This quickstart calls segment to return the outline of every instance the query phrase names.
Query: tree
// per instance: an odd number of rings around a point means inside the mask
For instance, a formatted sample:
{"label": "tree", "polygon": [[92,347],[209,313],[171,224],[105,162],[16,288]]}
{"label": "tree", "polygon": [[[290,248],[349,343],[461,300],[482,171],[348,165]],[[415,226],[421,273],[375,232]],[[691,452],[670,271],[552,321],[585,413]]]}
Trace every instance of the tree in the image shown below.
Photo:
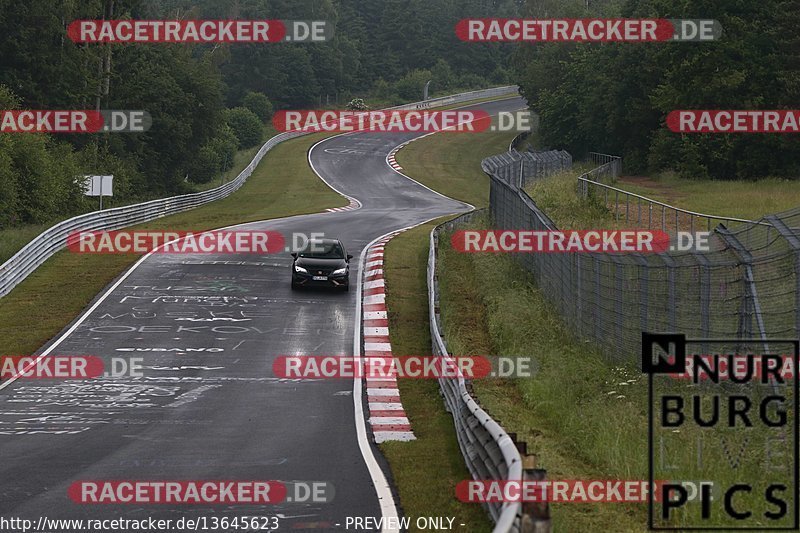
{"label": "tree", "polygon": [[[681,135],[667,130],[664,123],[669,111],[684,109],[777,109],[794,107],[800,84],[795,27],[800,21],[800,12],[787,0],[764,0],[760,2],[741,2],[737,0],[627,0],[618,16],[640,18],[718,19],[725,31],[721,39],[696,46],[689,43],[628,44],[622,43],[522,46],[515,55],[519,84],[532,109],[541,115],[540,137],[546,145],[568,149],[577,158],[591,150],[623,155],[629,172],[669,169],[677,170],[682,176],[740,179],[771,175],[797,177],[800,167],[800,147],[792,135],[694,134]],[[553,5],[554,0],[530,1],[531,6]]]}
{"label": "tree", "polygon": [[257,145],[262,141],[263,135],[263,126],[258,116],[247,108],[241,107],[237,107],[225,111],[225,118],[227,125],[231,128],[237,139],[239,148],[248,148]]}
{"label": "tree", "polygon": [[250,91],[246,94],[242,101],[242,106],[248,109],[258,116],[261,121],[266,123],[272,117],[273,111],[273,106],[267,96],[262,93]]}
{"label": "tree", "polygon": [[447,90],[453,88],[456,81],[456,77],[452,69],[446,60],[440,58],[431,69],[432,80],[432,86],[436,92]]}
{"label": "tree", "polygon": [[395,83],[395,90],[400,97],[406,100],[416,101],[422,99],[424,87],[427,82],[432,79],[432,74],[430,70],[415,69],[407,74]]}

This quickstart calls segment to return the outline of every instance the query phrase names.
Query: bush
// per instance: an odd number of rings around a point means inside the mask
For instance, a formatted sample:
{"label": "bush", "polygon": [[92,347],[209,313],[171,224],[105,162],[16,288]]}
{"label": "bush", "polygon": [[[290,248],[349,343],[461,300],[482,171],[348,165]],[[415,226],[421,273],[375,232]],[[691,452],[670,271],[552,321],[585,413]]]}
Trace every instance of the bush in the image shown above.
{"label": "bush", "polygon": [[372,92],[375,97],[383,101],[389,101],[395,99],[396,95],[394,94],[390,85],[386,80],[382,78],[378,78],[373,85]]}
{"label": "bush", "polygon": [[397,93],[402,99],[412,101],[418,101],[422,99],[424,87],[427,82],[432,79],[432,73],[428,70],[415,69],[407,74],[395,83],[395,89]]}
{"label": "bush", "polygon": [[432,77],[433,80],[431,85],[437,92],[453,88],[456,80],[455,74],[449,64],[445,60],[440,58],[431,69]]}
{"label": "bush", "polygon": [[232,130],[238,141],[237,148],[248,148],[258,144],[262,141],[263,135],[263,124],[257,115],[247,108],[241,107],[236,107],[225,111],[225,122]]}
{"label": "bush", "polygon": [[221,171],[226,171],[230,169],[234,166],[234,160],[237,149],[238,141],[236,136],[231,128],[226,125],[221,128],[220,134],[208,142],[213,146],[221,161],[220,168]]}
{"label": "bush", "polygon": [[201,147],[198,151],[189,173],[190,180],[196,183],[207,183],[213,180],[220,170],[221,166],[219,155],[209,143]]}
{"label": "bush", "polygon": [[205,145],[200,148],[190,169],[189,175],[191,180],[196,183],[207,183],[211,181],[219,174],[233,167],[237,146],[237,138],[229,127],[225,126],[222,131],[220,136],[210,139]]}
{"label": "bush", "polygon": [[464,89],[475,89],[475,90],[489,87],[491,84],[484,78],[476,74],[470,73],[465,73],[460,76],[458,83],[459,86]]}
{"label": "bush", "polygon": [[347,106],[346,106],[348,110],[365,111],[369,110],[369,108],[366,104],[362,98],[354,98],[348,102]]}
{"label": "bush", "polygon": [[257,115],[262,122],[267,122],[273,116],[273,106],[271,102],[265,94],[258,92],[248,92],[242,100],[242,105]]}

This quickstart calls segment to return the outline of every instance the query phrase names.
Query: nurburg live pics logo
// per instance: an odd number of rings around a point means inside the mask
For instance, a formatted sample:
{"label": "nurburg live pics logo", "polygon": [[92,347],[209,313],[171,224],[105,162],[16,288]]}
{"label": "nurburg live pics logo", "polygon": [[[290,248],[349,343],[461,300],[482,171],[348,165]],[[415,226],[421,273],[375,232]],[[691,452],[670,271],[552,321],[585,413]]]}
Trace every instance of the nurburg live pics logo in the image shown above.
{"label": "nurburg live pics logo", "polygon": [[800,525],[798,493],[798,391],[797,368],[800,343],[797,339],[688,339],[682,334],[658,334],[642,332],[642,370],[648,377],[648,483],[663,479],[656,494],[648,496],[649,530],[710,531],[748,530],[753,531],[796,531]]}

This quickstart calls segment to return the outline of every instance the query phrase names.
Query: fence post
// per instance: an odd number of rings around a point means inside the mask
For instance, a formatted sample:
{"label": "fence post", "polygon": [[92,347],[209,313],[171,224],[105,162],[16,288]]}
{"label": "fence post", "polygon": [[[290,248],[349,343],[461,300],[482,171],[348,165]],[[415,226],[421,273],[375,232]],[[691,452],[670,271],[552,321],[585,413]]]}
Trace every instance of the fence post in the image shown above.
{"label": "fence post", "polygon": [[594,321],[594,334],[595,338],[599,339],[601,335],[603,315],[602,304],[601,284],[600,263],[599,259],[595,256],[591,256],[594,264],[595,278],[595,303],[596,315]]}
{"label": "fence post", "polygon": [[570,260],[571,263],[574,258],[575,269],[570,269],[575,271],[576,292],[572,294],[572,298],[574,305],[575,315],[577,319],[576,326],[578,337],[583,336],[583,322],[582,289],[582,283],[581,258],[580,253],[574,254],[565,254]]}
{"label": "fence post", "polygon": [[755,318],[759,331],[765,353],[769,353],[769,349],[766,330],[757,293],[752,266],[753,260],[752,255],[741,243],[724,225],[720,225],[720,227],[716,230],[718,235],[729,245],[744,266],[745,270],[743,281],[746,296],[745,301],[745,308],[742,313],[743,318],[746,322],[747,329],[745,335],[751,335],[752,319]]}
{"label": "fence post", "polygon": [[617,345],[622,346],[622,329],[624,326],[622,318],[623,316],[623,308],[622,295],[625,294],[624,279],[624,267],[620,258],[612,254],[611,257],[615,264],[616,290],[617,293],[615,310],[616,318],[614,321],[616,328]]}
{"label": "fence post", "polygon": [[[699,273],[698,277],[700,301],[701,305],[700,314],[701,337],[705,339],[710,338],[710,297],[711,285],[710,262],[708,258],[701,252],[693,252],[692,254],[695,258],[699,266]],[[709,353],[708,343],[705,343],[701,345],[702,353]]]}
{"label": "fence post", "polygon": [[667,281],[668,287],[667,310],[667,316],[668,330],[672,332],[677,331],[676,316],[676,298],[675,275],[676,267],[675,260],[668,254],[663,253],[658,254],[665,264],[667,268]]}
{"label": "fence post", "polygon": [[638,265],[639,279],[639,303],[640,325],[641,331],[649,331],[648,322],[649,294],[649,265],[647,259],[642,255],[638,253],[630,255]]}
{"label": "fence post", "polygon": [[769,215],[764,218],[773,225],[779,234],[785,238],[794,252],[795,291],[794,296],[795,302],[794,306],[795,310],[795,333],[791,336],[796,337],[800,332],[800,240],[777,215]]}

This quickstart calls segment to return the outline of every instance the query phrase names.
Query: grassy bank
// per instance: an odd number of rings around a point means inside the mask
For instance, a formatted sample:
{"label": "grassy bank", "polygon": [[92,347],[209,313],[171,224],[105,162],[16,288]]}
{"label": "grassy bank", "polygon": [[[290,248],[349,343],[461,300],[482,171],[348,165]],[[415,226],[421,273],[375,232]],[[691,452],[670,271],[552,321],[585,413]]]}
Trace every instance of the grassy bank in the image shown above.
{"label": "grassy bank", "polygon": [[[47,224],[28,225],[0,230],[0,265],[7,260],[34,238],[51,226],[69,217],[59,219]],[[237,151],[234,157],[234,163],[232,167],[218,178],[204,184],[192,184],[191,193],[213,189],[234,178],[248,165],[260,148],[261,144],[253,147]],[[277,133],[271,125],[264,125],[264,138],[268,139]],[[118,207],[146,200],[139,199],[128,203],[114,204],[113,207]],[[106,198],[106,205],[111,202]]]}
{"label": "grassy bank", "polygon": [[406,174],[423,183],[429,187],[446,195],[479,207],[488,206],[489,179],[482,170],[480,164],[483,158],[506,151],[516,132],[508,132],[501,133],[485,131],[476,133],[458,133],[446,132],[426,137],[410,144],[398,152],[396,158]]}
{"label": "grassy bank", "polygon": [[[455,487],[458,482],[470,478],[456,440],[452,417],[444,408],[437,380],[400,380],[401,399],[417,439],[412,442],[388,442],[380,446],[389,461],[404,511],[412,519],[421,516],[455,517],[455,524],[466,524],[457,531],[482,532],[491,530],[488,515],[478,506],[459,502],[455,497]],[[428,252],[428,236],[435,223],[430,223],[401,234],[390,241],[386,248],[385,272],[390,335],[394,355],[418,355],[431,353],[431,342],[428,325],[426,271]]]}
{"label": "grassy bank", "polygon": [[614,186],[681,208],[700,213],[756,220],[766,214],[776,213],[800,206],[800,180],[766,179],[755,181],[683,180],[670,173],[651,178],[628,176],[620,178]]}
{"label": "grassy bank", "polygon": [[[440,240],[439,273],[444,330],[452,354],[530,355],[535,361],[536,374],[530,379],[475,381],[475,392],[485,409],[523,439],[551,479],[577,479],[644,480],[648,478],[648,453],[647,380],[637,365],[615,366],[589,342],[579,340],[564,324],[556,309],[547,301],[530,276],[509,257],[497,254],[465,254],[452,250],[448,236]],[[754,493],[737,497],[737,504],[752,510],[762,527],[773,525],[760,515],[769,508],[759,493],[776,480],[791,487],[789,472],[765,473],[763,460],[769,453],[769,440],[780,433],[756,432],[735,428],[702,429],[690,421],[678,429],[656,428],[655,479],[714,480],[719,490],[744,481],[752,485]],[[647,504],[598,504],[568,503],[551,505],[555,528],[573,531],[646,531]],[[689,382],[660,377],[656,382],[657,393],[679,395],[688,407],[697,393],[741,393],[759,398],[759,392],[744,386],[740,389],[699,388]],[[712,520],[700,521],[699,505],[691,504],[669,526],[681,525],[734,526],[738,523],[721,512],[721,493],[716,494]],[[710,399],[703,399],[703,416],[708,420]],[[485,223],[474,228],[487,228]]]}
{"label": "grassy bank", "polygon": [[[62,329],[110,282],[140,257],[136,255],[96,255],[78,254],[62,251],[51,258],[8,295],[0,300],[0,353],[28,354],[33,352]],[[136,229],[181,231],[185,230],[200,231],[245,222],[321,211],[328,207],[345,206],[347,201],[324,184],[308,166],[306,154],[311,145],[326,135],[318,134],[281,143],[269,152],[243,187],[229,198],[208,204],[196,209],[140,225]]]}
{"label": "grassy bank", "polygon": [[[448,248],[446,237],[439,262],[445,335],[454,354],[533,355],[538,370],[534,378],[514,381],[488,380],[476,383],[475,391],[483,406],[510,431],[516,431],[552,479],[647,479],[647,386],[638,368],[611,365],[591,344],[576,339],[527,274],[508,257],[457,253]],[[401,150],[397,158],[410,176],[439,191],[480,206],[487,203],[479,165],[480,158],[506,149],[502,142],[468,143],[468,139],[435,135],[416,142]],[[603,207],[576,197],[574,180],[582,168],[533,184],[527,191],[561,228],[617,227],[613,216]],[[557,531],[646,531],[647,513],[645,504],[553,504],[552,511]],[[715,479],[723,484],[733,480],[720,472],[731,469],[724,453],[708,456],[702,468],[689,464],[696,453],[695,431],[671,434],[670,449],[694,451],[669,457],[696,477],[685,479]],[[391,335],[401,337],[418,328],[427,328],[427,309],[409,307],[402,322],[392,325]],[[739,468],[758,484],[764,476],[756,458],[764,455],[761,445],[750,441],[745,461]],[[746,187],[737,190],[745,196],[735,199],[708,198],[708,206],[729,202],[728,208],[745,206],[751,200]],[[405,262],[404,251],[388,249],[387,266]],[[721,213],[756,218],[769,210],[762,204],[758,211]],[[744,443],[739,435],[724,435],[731,450]],[[440,466],[434,473],[425,470],[427,477],[446,477],[450,474]],[[790,207],[794,200],[769,205],[774,211]],[[419,400],[411,392],[406,409],[414,409]],[[754,509],[763,509],[763,503],[750,499]],[[696,506],[682,518],[696,518]],[[760,193],[756,190],[752,198],[755,206]],[[389,294],[389,307],[395,306]],[[717,194],[707,190],[708,197]]]}
{"label": "grassy bank", "polygon": [[[647,454],[645,424],[640,407],[647,405],[642,397],[643,388],[627,381],[638,378],[629,370],[611,367],[590,345],[576,341],[541,295],[527,274],[507,256],[464,254],[453,251],[446,237],[441,242],[439,267],[443,327],[451,354],[529,355],[535,360],[536,376],[523,380],[478,380],[474,382],[476,394],[485,409],[528,444],[528,451],[538,456],[538,463],[551,479],[645,479]],[[619,504],[567,504],[551,506],[556,530],[579,531],[644,531],[645,507]]]}
{"label": "grassy bank", "polygon": [[[408,443],[385,443],[380,446],[390,463],[403,508],[407,516],[454,516],[458,531],[480,532],[491,531],[491,521],[480,505],[461,503],[455,497],[455,487],[458,482],[470,478],[456,440],[452,417],[445,411],[438,384],[435,380],[401,380],[399,385],[404,406],[418,440]],[[488,177],[480,170],[480,159],[505,150],[515,134],[482,132],[474,134],[439,134],[426,137],[408,145],[399,152],[397,158],[406,173],[430,187],[449,196],[480,206],[488,203]],[[390,241],[386,248],[385,270],[391,341],[395,355],[431,354],[428,317],[426,273],[429,234],[435,223],[429,223],[399,235]]]}

